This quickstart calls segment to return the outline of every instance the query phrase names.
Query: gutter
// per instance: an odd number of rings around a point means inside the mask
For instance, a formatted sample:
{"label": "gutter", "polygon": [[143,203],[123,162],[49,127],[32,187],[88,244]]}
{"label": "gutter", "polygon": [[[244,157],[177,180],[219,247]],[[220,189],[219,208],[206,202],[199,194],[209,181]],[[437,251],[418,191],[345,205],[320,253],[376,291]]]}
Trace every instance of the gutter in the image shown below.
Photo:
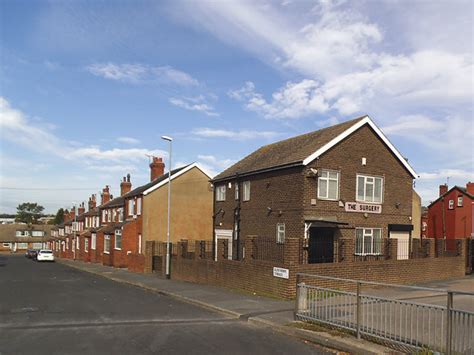
{"label": "gutter", "polygon": [[258,169],[260,170],[255,170],[243,173],[238,173],[220,178],[215,179],[211,180],[210,181],[214,183],[224,181],[224,180],[235,179],[239,177],[245,177],[258,174],[261,173],[270,172],[295,167],[303,166],[303,161],[299,161],[297,162],[291,163],[268,168]]}

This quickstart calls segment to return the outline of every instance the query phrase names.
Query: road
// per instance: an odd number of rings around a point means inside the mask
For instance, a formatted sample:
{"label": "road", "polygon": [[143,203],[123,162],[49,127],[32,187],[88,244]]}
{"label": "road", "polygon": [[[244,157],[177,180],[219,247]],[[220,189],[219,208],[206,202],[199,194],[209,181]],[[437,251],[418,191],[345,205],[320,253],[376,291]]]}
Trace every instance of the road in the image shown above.
{"label": "road", "polygon": [[199,354],[219,353],[232,354],[334,354],[317,346],[236,320],[208,310],[132,286],[119,283],[56,263],[37,263],[20,256],[0,255],[4,262],[0,264],[0,354],[126,354],[150,354],[155,353],[178,354],[186,353]]}

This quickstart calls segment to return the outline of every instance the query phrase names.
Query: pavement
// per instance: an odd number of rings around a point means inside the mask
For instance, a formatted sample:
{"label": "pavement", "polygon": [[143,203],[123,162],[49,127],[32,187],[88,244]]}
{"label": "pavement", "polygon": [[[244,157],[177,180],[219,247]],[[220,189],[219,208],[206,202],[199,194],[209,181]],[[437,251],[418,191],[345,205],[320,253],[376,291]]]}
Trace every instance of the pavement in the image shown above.
{"label": "pavement", "polygon": [[[2,256],[4,262],[0,269],[0,354],[137,354],[152,354],[156,353],[177,354],[187,353],[198,354],[220,353],[233,354],[287,354],[291,353],[306,354],[335,354],[334,350],[276,332],[269,327],[256,325],[228,314],[201,307],[154,290],[129,284],[130,279],[126,282],[116,282],[106,277],[116,274],[111,270],[103,270],[103,277],[77,268],[68,267],[65,263],[38,263],[20,256]],[[243,305],[242,309],[250,309],[250,305]]]}
{"label": "pavement", "polygon": [[261,328],[268,328],[274,331],[288,335],[340,351],[356,354],[382,354],[391,353],[395,351],[364,340],[359,340],[349,335],[339,336],[323,332],[317,332],[300,329],[289,325],[294,324],[294,301],[287,301],[269,298],[219,287],[213,286],[160,278],[153,274],[132,273],[125,269],[119,269],[98,264],[88,263],[66,259],[58,259],[59,263],[115,281],[135,286],[191,304],[210,310],[218,312],[234,319],[238,319]]}

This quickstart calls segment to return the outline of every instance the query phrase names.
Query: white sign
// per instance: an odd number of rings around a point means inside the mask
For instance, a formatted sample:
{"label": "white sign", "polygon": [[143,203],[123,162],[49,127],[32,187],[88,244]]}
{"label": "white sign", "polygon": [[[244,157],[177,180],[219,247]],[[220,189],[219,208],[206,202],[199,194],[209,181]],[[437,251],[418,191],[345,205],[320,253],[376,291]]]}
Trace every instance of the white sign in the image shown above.
{"label": "white sign", "polygon": [[371,213],[380,214],[382,211],[382,207],[381,205],[371,204],[367,204],[352,202],[346,202],[345,205],[345,211],[348,212],[352,212]]}
{"label": "white sign", "polygon": [[282,268],[276,267],[274,267],[273,270],[273,276],[276,277],[287,279],[289,279],[289,269]]}

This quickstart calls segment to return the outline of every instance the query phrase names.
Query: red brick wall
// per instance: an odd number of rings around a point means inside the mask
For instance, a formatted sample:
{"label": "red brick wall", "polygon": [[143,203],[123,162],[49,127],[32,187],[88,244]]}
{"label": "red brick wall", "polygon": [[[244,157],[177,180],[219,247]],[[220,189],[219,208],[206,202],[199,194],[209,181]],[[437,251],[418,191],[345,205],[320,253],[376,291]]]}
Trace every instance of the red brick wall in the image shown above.
{"label": "red brick wall", "polygon": [[[264,295],[272,295],[283,298],[294,298],[296,290],[296,273],[307,273],[342,278],[400,284],[411,284],[436,280],[442,280],[465,276],[465,246],[461,248],[462,252],[460,256],[434,258],[434,243],[430,250],[430,257],[425,258],[405,260],[355,261],[351,259],[338,263],[290,265],[283,263],[253,260],[248,258],[243,261],[221,260],[217,261],[196,259],[185,259],[178,256],[172,258],[171,278],[192,282],[222,286],[234,289],[240,289]],[[282,267],[290,270],[290,279],[282,279],[273,276],[273,267]],[[325,281],[324,285],[339,288],[345,288],[341,282],[329,284]]]}
{"label": "red brick wall", "polygon": [[[450,239],[459,238],[465,238],[470,237],[473,232],[472,227],[472,223],[474,206],[471,199],[457,190],[458,189],[454,189],[449,193],[429,207],[428,216],[428,238],[444,238],[443,223],[443,209],[445,214],[444,219],[446,234],[446,238]],[[457,200],[458,196],[463,196],[463,207],[457,207]],[[454,209],[449,209],[449,200],[454,200]]]}

